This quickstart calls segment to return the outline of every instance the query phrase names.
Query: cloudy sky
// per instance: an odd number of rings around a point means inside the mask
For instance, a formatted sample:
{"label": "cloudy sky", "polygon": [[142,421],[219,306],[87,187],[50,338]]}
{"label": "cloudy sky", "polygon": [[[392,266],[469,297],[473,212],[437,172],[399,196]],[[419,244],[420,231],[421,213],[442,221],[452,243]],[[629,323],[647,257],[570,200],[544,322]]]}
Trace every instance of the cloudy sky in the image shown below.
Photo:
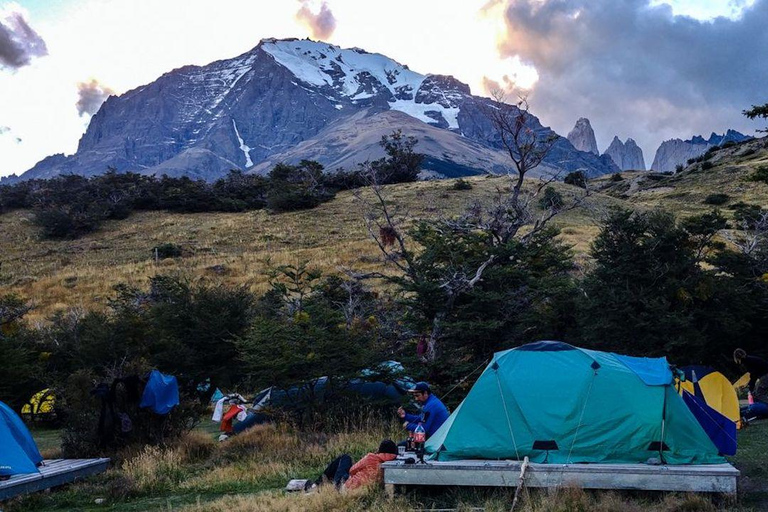
{"label": "cloudy sky", "polygon": [[0,0],[0,176],[24,171],[49,154],[73,152],[92,115],[109,94],[118,94],[152,81],[166,71],[188,64],[201,64],[238,55],[254,47],[262,37],[314,37],[345,47],[356,46],[387,55],[419,72],[450,74],[469,84],[475,94],[486,94],[487,83],[527,89],[533,113],[565,136],[579,116],[590,118],[602,151],[614,136],[634,138],[642,146],[648,166],[660,141],[733,128],[752,135],[760,123],[744,119],[740,110],[768,101],[768,0],[390,0],[386,2],[347,0],[191,0]]}

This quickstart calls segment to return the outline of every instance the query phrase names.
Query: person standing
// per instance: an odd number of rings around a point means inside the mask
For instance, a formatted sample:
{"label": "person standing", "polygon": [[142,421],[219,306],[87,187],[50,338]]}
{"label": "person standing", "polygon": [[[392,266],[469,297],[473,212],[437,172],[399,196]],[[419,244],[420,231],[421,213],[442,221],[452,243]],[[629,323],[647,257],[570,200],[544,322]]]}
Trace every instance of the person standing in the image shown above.
{"label": "person standing", "polygon": [[425,430],[427,439],[432,436],[449,417],[449,413],[446,407],[431,391],[429,385],[425,382],[419,382],[407,392],[412,394],[414,398],[422,407],[420,414],[413,414],[407,413],[401,406],[397,411],[400,418],[404,421],[403,426],[407,431],[413,432],[420,423]]}

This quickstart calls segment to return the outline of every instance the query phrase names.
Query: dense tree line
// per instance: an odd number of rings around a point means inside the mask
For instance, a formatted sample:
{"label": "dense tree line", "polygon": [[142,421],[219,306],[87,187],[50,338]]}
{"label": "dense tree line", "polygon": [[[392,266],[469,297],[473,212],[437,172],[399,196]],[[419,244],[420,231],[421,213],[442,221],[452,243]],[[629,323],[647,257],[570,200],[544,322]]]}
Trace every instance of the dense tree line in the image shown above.
{"label": "dense tree line", "polygon": [[380,140],[387,157],[367,163],[359,169],[326,173],[319,162],[304,160],[295,165],[277,164],[267,176],[253,175],[234,170],[223,178],[211,183],[186,177],[179,178],[147,176],[129,172],[120,173],[110,168],[105,174],[88,178],[76,175],[68,175],[46,180],[30,180],[11,185],[0,185],[0,213],[16,209],[31,209],[35,214],[34,220],[44,237],[53,239],[74,238],[98,229],[104,221],[126,219],[133,211],[162,210],[181,213],[216,212],[240,212],[265,208],[273,212],[280,212],[312,208],[333,198],[338,191],[366,185],[365,170],[371,167],[385,177],[388,184],[416,180],[424,156],[415,152],[416,139],[396,131]]}
{"label": "dense tree line", "polygon": [[[666,356],[676,364],[709,364],[727,371],[729,355],[736,346],[759,352],[768,333],[768,230],[759,225],[728,247],[716,237],[727,224],[718,211],[679,221],[666,213],[617,210],[606,220],[590,251],[594,262],[580,278],[575,272],[571,251],[558,240],[555,228],[540,229],[527,243],[511,238],[500,242],[481,230],[418,222],[409,233],[420,249],[407,255],[415,273],[391,275],[388,293],[373,292],[362,275],[324,276],[309,264],[272,268],[269,291],[259,296],[244,288],[161,275],[152,278],[146,287],[117,286],[106,311],[64,312],[53,315],[43,327],[33,328],[22,321],[29,308],[19,297],[5,296],[0,301],[0,399],[18,407],[33,391],[53,385],[63,388],[72,376],[84,371],[95,378],[119,374],[127,367],[155,367],[175,375],[190,394],[205,380],[223,388],[257,390],[270,385],[287,386],[328,375],[342,381],[391,358],[404,362],[411,376],[430,379],[439,389],[454,384],[497,351],[540,339],[560,339],[580,346],[641,356]],[[445,285],[444,270],[459,274],[490,260],[496,261],[473,287],[451,297]],[[439,351],[432,360],[425,357],[423,341],[433,328],[436,310],[442,311]]]}

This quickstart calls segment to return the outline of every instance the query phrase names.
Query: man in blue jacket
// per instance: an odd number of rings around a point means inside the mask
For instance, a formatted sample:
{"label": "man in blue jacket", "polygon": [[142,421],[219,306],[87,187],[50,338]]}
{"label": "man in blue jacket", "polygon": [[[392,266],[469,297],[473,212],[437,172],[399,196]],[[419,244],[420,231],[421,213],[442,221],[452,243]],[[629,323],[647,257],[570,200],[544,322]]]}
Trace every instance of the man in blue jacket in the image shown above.
{"label": "man in blue jacket", "polygon": [[446,420],[450,415],[445,405],[435,396],[431,393],[429,385],[425,382],[418,382],[409,392],[422,407],[421,414],[412,414],[406,413],[402,407],[397,410],[399,417],[404,420],[403,426],[408,432],[413,432],[420,422],[425,430],[427,439],[433,435]]}

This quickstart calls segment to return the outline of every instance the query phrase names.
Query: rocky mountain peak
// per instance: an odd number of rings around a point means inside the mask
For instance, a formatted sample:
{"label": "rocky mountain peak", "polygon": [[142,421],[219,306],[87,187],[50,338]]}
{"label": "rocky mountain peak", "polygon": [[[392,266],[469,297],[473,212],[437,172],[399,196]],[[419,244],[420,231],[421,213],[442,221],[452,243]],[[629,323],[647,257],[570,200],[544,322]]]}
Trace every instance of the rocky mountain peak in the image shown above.
{"label": "rocky mountain peak", "polygon": [[638,147],[633,139],[629,138],[623,144],[617,135],[613,139],[609,147],[605,150],[604,154],[609,156],[618,167],[622,170],[646,170],[642,149]]}
{"label": "rocky mountain peak", "polygon": [[[43,160],[22,177],[27,179],[73,173],[87,176],[104,173],[108,166],[124,171],[215,180],[233,169],[262,173],[267,163],[284,161],[291,163],[310,156],[334,171],[340,166],[351,168],[371,157],[382,136],[397,129],[421,135],[427,164],[434,172],[507,172],[503,162],[509,162],[500,139],[485,113],[493,100],[472,95],[469,86],[450,76],[418,73],[384,55],[310,40],[265,38],[245,54],[200,66],[185,66],[166,73],[153,82],[108,99],[94,115],[74,155]],[[593,176],[616,171],[611,161],[575,150],[561,138],[536,172],[566,173],[580,169]],[[532,116],[528,127],[548,136],[554,133]],[[354,126],[362,127],[371,133],[356,133]]]}
{"label": "rocky mountain peak", "polygon": [[567,138],[577,150],[589,152],[599,156],[595,135],[589,120],[586,118],[579,118],[576,123],[573,129],[568,133]]}
{"label": "rocky mountain peak", "polygon": [[694,159],[706,152],[709,148],[721,145],[727,142],[742,142],[752,138],[729,128],[724,134],[720,135],[712,132],[708,139],[704,139],[702,135],[697,135],[688,140],[672,139],[662,142],[656,152],[654,160],[651,168],[656,171],[663,172],[674,172],[678,166],[685,166],[690,159]]}

